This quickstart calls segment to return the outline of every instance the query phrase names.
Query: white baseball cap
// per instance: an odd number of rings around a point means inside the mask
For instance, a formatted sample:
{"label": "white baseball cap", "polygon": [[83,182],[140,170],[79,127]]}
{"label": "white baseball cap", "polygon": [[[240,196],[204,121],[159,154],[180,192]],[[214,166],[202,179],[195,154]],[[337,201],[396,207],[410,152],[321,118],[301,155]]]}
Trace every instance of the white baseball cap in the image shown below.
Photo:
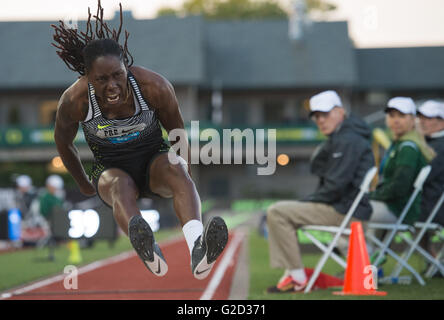
{"label": "white baseball cap", "polygon": [[433,100],[428,100],[422,104],[418,109],[418,112],[426,117],[431,118],[439,117],[443,119],[444,119],[444,103]]}
{"label": "white baseball cap", "polygon": [[22,188],[31,187],[32,185],[32,179],[27,175],[21,175],[16,178],[16,183],[18,187]]}
{"label": "white baseball cap", "polygon": [[331,111],[334,107],[342,107],[342,103],[341,100],[339,96],[336,92],[332,90],[328,90],[320,93],[310,98],[310,115],[315,112],[327,112]]}
{"label": "white baseball cap", "polygon": [[56,189],[61,190],[59,189],[63,189],[64,183],[63,179],[60,176],[56,175],[50,175],[46,180],[46,185],[51,186]]}
{"label": "white baseball cap", "polygon": [[416,106],[412,98],[408,97],[394,97],[388,101],[387,106],[385,110],[387,112],[388,109],[395,109],[399,111],[404,114],[409,114],[416,115]]}

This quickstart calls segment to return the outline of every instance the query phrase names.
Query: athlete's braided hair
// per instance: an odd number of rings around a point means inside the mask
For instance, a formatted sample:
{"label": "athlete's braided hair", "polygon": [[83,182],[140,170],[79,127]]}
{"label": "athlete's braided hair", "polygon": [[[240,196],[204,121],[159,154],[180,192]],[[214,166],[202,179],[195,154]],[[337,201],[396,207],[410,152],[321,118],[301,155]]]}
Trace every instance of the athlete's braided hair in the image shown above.
{"label": "athlete's braided hair", "polygon": [[103,20],[103,9],[99,0],[98,1],[97,14],[92,17],[95,18],[95,31],[92,27],[90,8],[88,8],[88,18],[86,26],[86,32],[79,33],[77,29],[67,28],[63,21],[59,20],[60,26],[51,25],[55,30],[53,38],[57,44],[51,44],[60,50],[56,52],[70,70],[76,71],[83,76],[90,67],[92,63],[97,57],[109,54],[119,56],[129,68],[133,63],[133,56],[128,52],[127,42],[129,34],[125,29],[125,41],[123,47],[118,43],[123,23],[122,7],[120,3],[120,25],[117,31],[114,29],[111,30],[107,24]]}

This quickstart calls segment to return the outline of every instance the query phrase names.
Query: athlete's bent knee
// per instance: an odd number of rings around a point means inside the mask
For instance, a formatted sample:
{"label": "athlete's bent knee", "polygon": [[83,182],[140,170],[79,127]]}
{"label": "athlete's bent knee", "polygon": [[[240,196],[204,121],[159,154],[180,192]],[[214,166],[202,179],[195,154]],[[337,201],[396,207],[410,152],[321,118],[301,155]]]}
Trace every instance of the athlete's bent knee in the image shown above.
{"label": "athlete's bent knee", "polygon": [[122,175],[116,175],[112,176],[105,176],[99,180],[99,188],[105,192],[111,198],[112,202],[122,199],[131,199],[132,197],[137,198],[138,192],[137,188],[132,178],[128,176]]}
{"label": "athlete's bent knee", "polygon": [[169,164],[165,174],[165,178],[167,183],[172,190],[174,190],[178,188],[189,187],[193,187],[194,183],[187,171],[181,164]]}

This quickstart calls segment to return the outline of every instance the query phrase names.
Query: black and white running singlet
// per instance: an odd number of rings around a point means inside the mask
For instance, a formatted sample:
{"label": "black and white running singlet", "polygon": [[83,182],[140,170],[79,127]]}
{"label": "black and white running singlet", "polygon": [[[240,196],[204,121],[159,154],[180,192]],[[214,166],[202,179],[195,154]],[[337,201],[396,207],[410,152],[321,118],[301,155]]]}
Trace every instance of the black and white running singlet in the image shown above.
{"label": "black and white running singlet", "polygon": [[92,85],[88,82],[89,109],[87,117],[81,124],[86,140],[94,156],[95,162],[91,176],[96,184],[101,173],[108,168],[120,168],[131,175],[140,189],[145,187],[147,176],[147,166],[154,155],[160,152],[167,151],[168,147],[162,137],[162,133],[159,122],[154,111],[150,109],[146,101],[142,95],[137,82],[132,74],[128,70],[128,81],[133,92],[134,101],[136,109],[134,116],[123,119],[108,119],[103,116],[95,96],[95,91]]}

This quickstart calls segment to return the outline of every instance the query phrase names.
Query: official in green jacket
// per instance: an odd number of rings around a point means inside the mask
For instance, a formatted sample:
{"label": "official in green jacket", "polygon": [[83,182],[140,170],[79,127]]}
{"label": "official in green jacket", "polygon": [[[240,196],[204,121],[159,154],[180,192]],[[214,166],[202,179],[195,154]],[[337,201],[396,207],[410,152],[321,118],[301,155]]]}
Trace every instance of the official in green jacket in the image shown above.
{"label": "official in green jacket", "polygon": [[64,183],[61,177],[57,175],[52,175],[47,178],[46,183],[46,191],[41,195],[39,199],[40,203],[40,213],[45,219],[50,221],[52,217],[52,213],[55,207],[63,207],[63,199],[60,193],[63,192],[63,187]]}
{"label": "official in green jacket", "polygon": [[[386,152],[381,162],[379,176],[379,181],[375,191],[370,194],[371,204],[373,211],[370,222],[391,223],[396,222],[414,189],[414,182],[421,169],[431,161],[434,157],[435,153],[427,144],[423,136],[415,129],[416,107],[414,102],[411,98],[405,97],[395,97],[388,101],[388,104],[385,110],[386,114],[386,124],[392,135],[392,143]],[[403,222],[403,223],[412,224],[417,220],[420,214],[421,198],[421,194],[419,194],[411,206]]]}

